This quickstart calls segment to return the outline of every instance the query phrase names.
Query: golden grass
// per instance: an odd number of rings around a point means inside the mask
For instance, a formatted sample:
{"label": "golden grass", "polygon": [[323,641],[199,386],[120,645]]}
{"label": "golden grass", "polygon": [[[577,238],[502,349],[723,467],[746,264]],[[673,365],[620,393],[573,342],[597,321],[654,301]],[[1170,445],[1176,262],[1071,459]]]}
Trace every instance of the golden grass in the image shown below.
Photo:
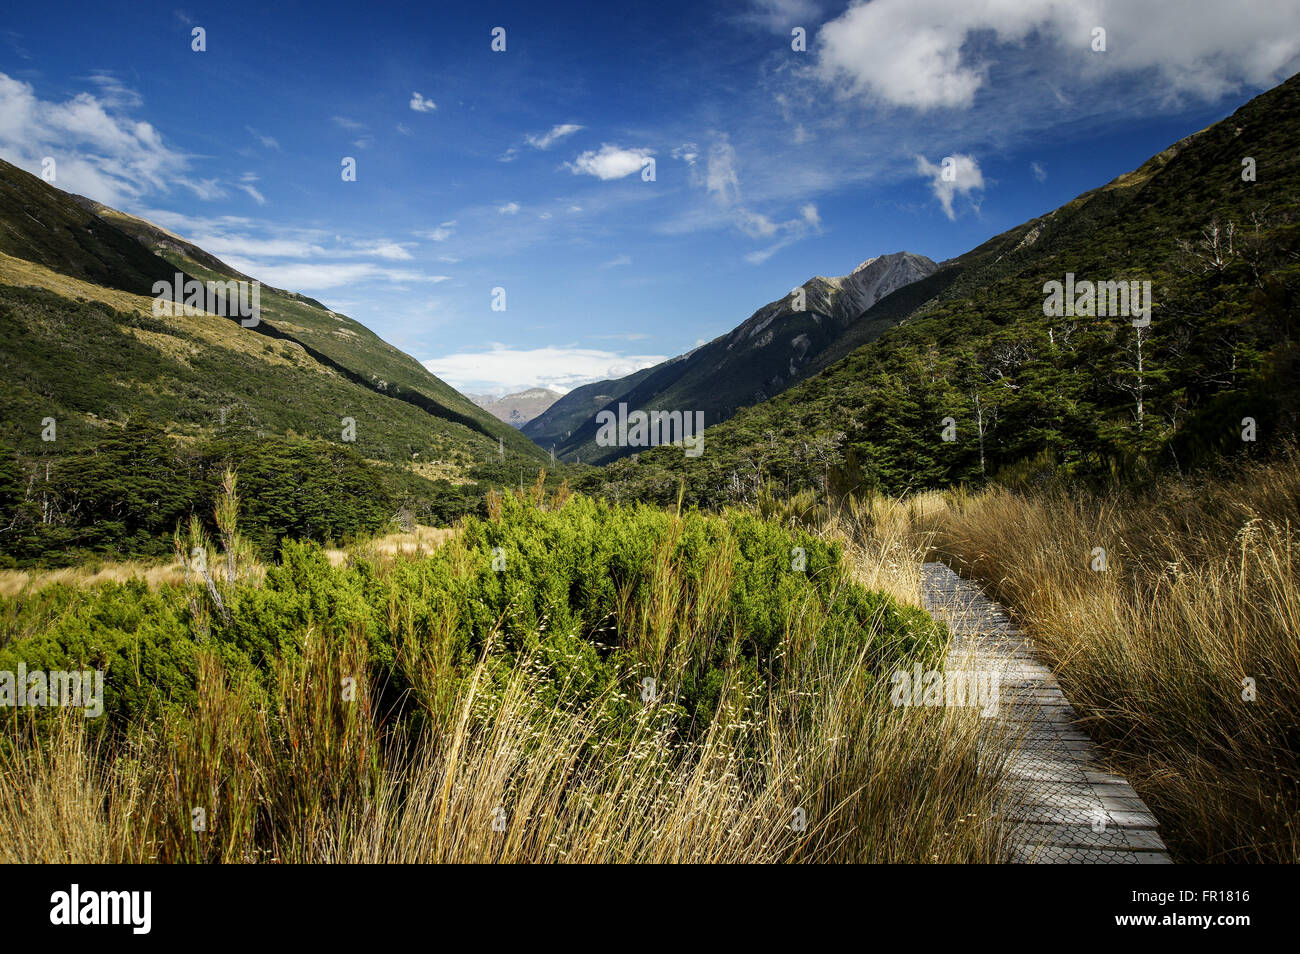
{"label": "golden grass", "polygon": [[[180,560],[165,563],[140,560],[121,561],[95,561],[77,566],[51,569],[18,570],[8,569],[0,570],[0,598],[11,598],[37,591],[48,586],[61,584],[77,588],[91,588],[107,582],[123,583],[135,579],[143,579],[150,588],[155,590],[164,585],[177,585],[186,582],[186,567]],[[332,565],[340,566],[362,553],[382,562],[390,562],[397,558],[419,560],[456,533],[453,529],[417,525],[412,532],[393,533],[349,545],[345,548],[330,548],[326,553]],[[259,578],[264,568],[258,567],[254,571]]]}
{"label": "golden grass", "polygon": [[[202,656],[196,705],[135,728],[112,744],[96,749],[75,715],[35,725],[29,713],[14,714],[0,744],[0,862],[96,861],[107,862],[986,862],[1002,860],[1005,789],[995,748],[981,744],[989,728],[973,709],[896,708],[864,662],[865,643],[821,645],[824,621],[805,611],[791,617],[782,654],[817,645],[772,686],[734,681],[703,731],[683,735],[668,701],[639,703],[634,688],[610,687],[593,699],[555,681],[542,658],[503,658],[488,633],[480,662],[464,677],[447,666],[452,628],[396,615],[398,666],[411,685],[408,702],[424,714],[418,721],[376,711],[377,688],[366,683],[367,640],[359,633],[333,642],[305,629],[296,652],[279,661],[274,693],[264,698],[225,674],[213,656]],[[723,617],[726,567],[695,589],[685,587],[672,560],[656,560],[643,602],[620,606],[614,623],[637,655],[673,662],[707,620]],[[914,552],[872,534],[896,529],[887,507],[855,523],[856,546],[878,558],[865,575],[904,594],[914,590]],[[422,529],[375,540],[361,549],[388,556],[376,573],[436,546],[457,546],[451,532]],[[347,674],[359,676],[354,702],[334,689]],[[204,809],[205,831],[192,830],[195,808]]]}
{"label": "golden grass", "polygon": [[413,531],[392,533],[342,548],[332,548],[325,551],[332,565],[341,566],[360,555],[379,562],[389,562],[394,559],[420,559],[439,547],[457,533],[453,528],[438,528],[417,524]]}
{"label": "golden grass", "polygon": [[125,561],[101,563],[45,570],[0,570],[0,597],[12,598],[58,584],[81,588],[87,588],[110,582],[122,583],[132,579],[143,578],[152,590],[164,584],[178,584],[185,581],[185,567],[179,561],[165,564],[143,561]]}
{"label": "golden grass", "polygon": [[826,525],[826,532],[846,545],[855,579],[869,589],[885,592],[899,602],[919,607],[923,606],[921,595],[922,566],[933,550],[933,533],[920,529],[947,506],[945,496],[935,491],[898,499],[873,494],[862,498],[850,497],[830,517]]}
{"label": "golden grass", "polygon": [[433,481],[444,479],[455,485],[463,485],[475,482],[465,476],[468,466],[466,462],[453,460],[416,460],[404,465],[407,469],[420,476]]}
{"label": "golden grass", "polygon": [[[196,337],[206,344],[254,356],[260,361],[293,367],[318,373],[334,373],[308,358],[298,343],[247,334],[238,324],[226,318],[191,309],[187,306],[185,315],[155,317],[156,321]],[[81,299],[100,302],[122,312],[152,317],[153,298],[97,285],[57,272],[38,264],[0,252],[0,284],[40,287],[72,300]],[[183,364],[199,350],[194,343],[163,333],[136,328],[122,329]]]}
{"label": "golden grass", "polygon": [[[746,708],[742,699],[720,710],[702,741],[686,744],[669,733],[651,706],[627,730],[611,736],[603,700],[582,704],[543,696],[537,667],[517,666],[505,687],[491,691],[482,665],[457,698],[457,716],[445,730],[419,739],[407,755],[399,738],[382,739],[364,706],[352,710],[311,687],[332,682],[344,664],[308,650],[308,661],[278,703],[287,733],[210,665],[205,670],[198,707],[188,717],[140,729],[121,753],[107,761],[95,755],[74,715],[38,735],[19,726],[17,746],[0,748],[0,862],[341,862],[353,863],[602,862],[985,862],[1000,860],[998,767],[972,756],[980,727],[969,709],[905,710],[865,699],[848,670],[806,673],[802,683],[819,719],[801,729],[792,726],[781,701]],[[193,831],[196,807],[204,809],[204,832]]]}

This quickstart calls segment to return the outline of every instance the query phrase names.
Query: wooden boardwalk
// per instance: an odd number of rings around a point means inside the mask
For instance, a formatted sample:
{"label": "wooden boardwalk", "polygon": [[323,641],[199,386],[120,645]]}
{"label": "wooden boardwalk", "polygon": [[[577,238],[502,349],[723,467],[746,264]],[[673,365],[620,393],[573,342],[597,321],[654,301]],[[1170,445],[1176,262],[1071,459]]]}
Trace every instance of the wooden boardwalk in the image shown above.
{"label": "wooden boardwalk", "polygon": [[964,579],[942,563],[925,564],[922,591],[927,610],[948,625],[954,636],[947,669],[998,674],[1000,689],[997,717],[1005,721],[1006,737],[1013,749],[1007,760],[1016,792],[1010,818],[1014,860],[1025,863],[1142,864],[1172,863],[1152,812],[1123,777],[1105,771],[1087,734],[1074,724],[1077,717],[1049,669],[1039,660],[1031,639],[1015,627],[1004,608],[985,596],[978,584]]}

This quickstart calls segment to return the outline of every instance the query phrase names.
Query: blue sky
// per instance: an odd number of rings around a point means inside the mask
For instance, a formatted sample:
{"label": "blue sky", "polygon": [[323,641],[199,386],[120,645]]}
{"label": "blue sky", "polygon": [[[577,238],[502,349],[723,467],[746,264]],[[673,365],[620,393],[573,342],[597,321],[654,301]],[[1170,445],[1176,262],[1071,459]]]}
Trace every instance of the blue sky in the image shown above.
{"label": "blue sky", "polygon": [[[1188,0],[875,0],[867,5],[795,0],[628,4],[541,4],[230,3],[28,4],[11,7],[0,30],[0,156],[38,174],[45,156],[56,158],[56,184],[165,225],[261,280],[311,295],[361,321],[462,390],[480,393],[545,384],[561,390],[642,367],[721,334],[811,275],[840,275],[877,254],[909,249],[942,261],[1110,179],[1300,69],[1300,3]],[[956,157],[957,182],[938,177],[944,156]],[[343,157],[356,159],[356,182],[341,179]],[[492,310],[494,288],[505,288],[505,311]],[[491,49],[495,27],[505,30],[505,51]],[[792,49],[794,28],[805,30],[806,50]],[[206,50],[193,51],[193,29],[203,28]],[[1105,29],[1106,51],[1092,49],[1097,27]]]}

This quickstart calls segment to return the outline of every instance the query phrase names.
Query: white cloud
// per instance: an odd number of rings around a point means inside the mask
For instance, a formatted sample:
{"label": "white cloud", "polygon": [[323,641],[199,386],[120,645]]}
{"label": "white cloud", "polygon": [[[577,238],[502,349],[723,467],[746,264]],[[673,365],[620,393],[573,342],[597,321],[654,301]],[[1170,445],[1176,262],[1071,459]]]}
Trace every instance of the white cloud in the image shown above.
{"label": "white cloud", "polygon": [[[413,258],[407,248],[415,243],[403,243],[386,238],[356,239],[330,234],[321,230],[287,227],[239,216],[194,217],[159,209],[145,209],[140,212],[146,219],[179,234],[200,247],[234,264],[235,260],[262,259],[337,260],[353,258],[377,258],[389,261],[407,261]],[[239,186],[246,191],[257,178],[253,173],[245,173]],[[311,262],[278,262],[274,268],[288,268]],[[346,268],[352,263],[372,268],[370,264],[341,262],[324,268]],[[409,273],[399,280],[411,280]]]}
{"label": "white cloud", "polygon": [[316,292],[367,281],[381,281],[389,283],[438,283],[449,279],[448,275],[431,275],[409,270],[387,268],[369,263],[293,263],[275,264],[251,261],[240,257],[228,257],[226,262],[241,272],[277,287],[300,292]]}
{"label": "white cloud", "polygon": [[431,99],[427,99],[418,92],[413,92],[409,105],[410,109],[417,112],[430,112],[436,110],[437,106]]}
{"label": "white cloud", "polygon": [[771,245],[747,254],[744,259],[751,264],[762,264],[778,251],[812,233],[820,231],[821,221],[815,204],[809,203],[800,208],[800,217],[782,224],[780,228],[784,233],[782,238]]}
{"label": "white cloud", "polygon": [[143,101],[138,92],[125,86],[109,71],[100,70],[92,73],[89,78],[100,88],[99,98],[105,105],[116,108],[135,108],[141,106]]}
{"label": "white cloud", "polygon": [[367,255],[392,260],[411,260],[412,256],[403,245],[395,242],[381,240],[377,241],[356,243],[353,250],[358,254]]}
{"label": "white cloud", "polygon": [[440,224],[436,229],[413,232],[416,236],[437,242],[445,241],[453,235],[456,224],[456,220],[450,220]]}
{"label": "white cloud", "polygon": [[121,108],[90,93],[81,93],[63,103],[39,99],[31,85],[0,72],[0,155],[25,170],[39,175],[44,156],[56,158],[56,187],[81,194],[119,208],[152,193],[165,192],[174,184],[185,185],[201,197],[213,197],[224,194],[215,180],[188,180],[188,158],[165,145],[158,131],[148,123],[133,119]]}
{"label": "white cloud", "polygon": [[548,149],[558,141],[582,129],[583,126],[575,124],[556,124],[547,133],[539,135],[530,135],[526,136],[527,143],[537,149],[542,150]]}
{"label": "white cloud", "polygon": [[747,237],[774,241],[763,249],[748,253],[744,258],[752,264],[761,264],[779,250],[820,229],[821,223],[815,204],[807,203],[800,208],[799,216],[783,222],[776,222],[769,217],[746,206],[742,201],[737,165],[737,155],[733,146],[724,138],[710,148],[702,183],[722,210],[726,212],[734,226]]}
{"label": "white cloud", "polygon": [[819,21],[821,17],[819,4],[813,0],[753,0],[752,9],[742,18],[788,37],[792,27],[801,26],[810,29],[814,22]]}
{"label": "white cloud", "polygon": [[672,158],[686,162],[688,166],[693,166],[699,157],[699,148],[694,142],[689,143],[684,143],[673,150],[671,154]]}
{"label": "white cloud", "polygon": [[521,208],[520,204],[512,201],[498,207],[497,208],[498,213],[505,215],[517,215]]}
{"label": "white cloud", "polygon": [[494,342],[487,350],[459,352],[423,361],[424,365],[433,373],[464,393],[507,393],[531,387],[547,387],[564,393],[585,383],[621,377],[662,362],[667,357],[655,355],[628,355],[611,351],[564,346],[548,346],[530,349],[518,349]]}
{"label": "white cloud", "polygon": [[572,162],[567,165],[574,174],[587,174],[603,180],[611,180],[625,177],[641,170],[644,160],[654,155],[653,151],[645,148],[637,149],[622,148],[611,144],[603,144],[598,151],[585,151]]}
{"label": "white cloud", "polygon": [[337,115],[332,117],[332,121],[337,125],[346,130],[351,131],[357,131],[365,128],[365,124],[347,117]]}
{"label": "white cloud", "polygon": [[[856,4],[820,29],[816,42],[818,75],[847,93],[887,104],[921,110],[970,107],[999,55],[1031,43],[1049,43],[1056,73],[1103,77],[1117,72],[1148,71],[1172,93],[1187,92],[1211,98],[1239,89],[1242,85],[1270,86],[1291,74],[1300,62],[1300,5],[1288,0],[1252,3],[1248,14],[1221,0],[993,0],[975,3],[946,0],[876,0]],[[1090,48],[1095,27],[1107,30],[1107,52],[1096,53]]]}
{"label": "white cloud", "polygon": [[246,192],[259,206],[266,205],[266,200],[262,193],[252,185],[246,182],[238,184],[238,188]]}
{"label": "white cloud", "polygon": [[275,138],[261,133],[257,130],[250,126],[245,126],[246,130],[256,139],[259,141],[264,148],[274,150],[280,150],[280,145]]}
{"label": "white cloud", "polygon": [[197,197],[203,200],[208,201],[226,197],[227,193],[218,180],[214,178],[195,180],[177,177],[176,182],[194,192]]}
{"label": "white cloud", "polygon": [[931,180],[931,189],[940,202],[949,220],[955,220],[954,199],[958,194],[970,199],[973,192],[982,192],[984,185],[982,173],[974,157],[962,154],[955,154],[934,165],[921,155],[915,156],[917,172]]}
{"label": "white cloud", "polygon": [[601,268],[609,268],[629,265],[633,263],[630,256],[626,254],[620,254],[614,258],[603,263]]}
{"label": "white cloud", "polygon": [[1047,180],[1047,173],[1042,164],[1034,160],[1031,164],[1031,171],[1036,181],[1043,182]]}

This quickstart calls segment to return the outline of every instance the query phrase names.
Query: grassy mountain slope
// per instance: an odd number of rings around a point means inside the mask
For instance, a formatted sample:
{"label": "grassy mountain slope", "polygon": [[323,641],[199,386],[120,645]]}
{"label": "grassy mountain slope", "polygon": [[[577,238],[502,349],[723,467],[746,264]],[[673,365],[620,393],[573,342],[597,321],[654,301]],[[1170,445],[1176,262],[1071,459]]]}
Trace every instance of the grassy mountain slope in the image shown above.
{"label": "grassy mountain slope", "polygon": [[[870,486],[894,491],[982,478],[1011,467],[1023,473],[1060,467],[1080,475],[1139,474],[1196,463],[1226,451],[1257,454],[1294,437],[1300,402],[1294,334],[1300,293],[1300,77],[1294,77],[1222,121],[1175,144],[1136,169],[1048,214],[1005,232],[875,307],[901,313],[901,323],[813,378],[707,432],[703,456],[692,459],[665,447],[613,465],[600,479],[619,493],[672,499],[679,481],[686,482],[688,499],[711,502],[750,494],[766,480],[829,489]],[[1044,314],[1044,283],[1063,280],[1069,271],[1082,280],[1150,280],[1153,305],[1150,327],[1135,329],[1129,317],[1049,317]],[[1255,161],[1257,181],[1242,180],[1245,158]],[[1255,421],[1255,441],[1242,440],[1245,418]],[[952,419],[954,441],[943,440],[946,417]]]}
{"label": "grassy mountain slope", "polygon": [[171,278],[166,264],[125,234],[88,210],[73,196],[56,189],[0,159],[0,253],[28,260],[57,272],[112,289],[150,296],[154,280]]}
{"label": "grassy mountain slope", "polygon": [[96,438],[104,429],[142,411],[168,423],[176,434],[193,437],[226,421],[276,433],[339,441],[344,416],[356,419],[356,448],[364,457],[393,462],[423,461],[445,476],[496,457],[499,439],[513,456],[541,461],[542,451],[366,328],[307,297],[262,285],[260,324],[244,329],[237,320],[207,315],[160,318],[151,315],[152,282],[172,279],[177,270],[204,281],[248,278],[199,248],[156,226],[79,197],[69,196],[9,164],[0,162],[0,307],[10,331],[0,346],[0,367],[6,380],[0,438],[27,451],[41,450],[40,420],[52,416],[60,423],[59,440],[74,448]]}

